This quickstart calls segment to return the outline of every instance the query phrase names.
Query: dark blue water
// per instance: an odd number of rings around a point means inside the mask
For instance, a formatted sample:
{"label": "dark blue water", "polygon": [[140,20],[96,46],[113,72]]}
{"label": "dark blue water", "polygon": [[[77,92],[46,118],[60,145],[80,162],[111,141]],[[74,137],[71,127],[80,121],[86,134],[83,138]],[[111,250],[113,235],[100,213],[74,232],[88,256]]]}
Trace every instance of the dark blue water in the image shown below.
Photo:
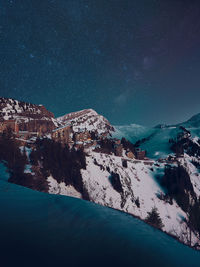
{"label": "dark blue water", "polygon": [[183,245],[161,232],[130,216],[108,208],[103,207],[81,200],[68,197],[50,195],[33,191],[25,188],[8,183],[0,180],[0,266],[46,266],[136,266],[200,266],[200,252],[195,251]]}

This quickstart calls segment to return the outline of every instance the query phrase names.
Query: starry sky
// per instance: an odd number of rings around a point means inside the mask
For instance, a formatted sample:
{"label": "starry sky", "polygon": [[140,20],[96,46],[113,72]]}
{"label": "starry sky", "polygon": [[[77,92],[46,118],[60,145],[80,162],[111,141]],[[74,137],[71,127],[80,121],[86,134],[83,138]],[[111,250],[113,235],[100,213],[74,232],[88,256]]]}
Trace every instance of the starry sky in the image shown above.
{"label": "starry sky", "polygon": [[86,108],[92,108],[106,117],[115,125],[134,123],[151,126],[161,123],[174,123],[186,120],[193,115],[200,112],[199,100],[200,96],[200,2],[192,0],[69,0],[0,0],[0,95],[38,104],[43,104],[57,116]]}

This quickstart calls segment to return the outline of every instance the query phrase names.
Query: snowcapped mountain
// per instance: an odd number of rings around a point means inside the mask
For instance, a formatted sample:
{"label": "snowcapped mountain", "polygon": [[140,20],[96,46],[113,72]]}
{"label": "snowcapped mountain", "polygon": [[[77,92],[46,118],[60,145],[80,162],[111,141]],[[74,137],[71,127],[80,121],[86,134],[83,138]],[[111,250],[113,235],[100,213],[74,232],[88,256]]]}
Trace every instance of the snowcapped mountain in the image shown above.
{"label": "snowcapped mountain", "polygon": [[188,120],[187,121],[177,125],[181,125],[187,128],[200,128],[200,113],[197,114],[193,116]]}
{"label": "snowcapped mountain", "polygon": [[195,115],[191,118],[185,122],[174,125],[170,125],[162,124],[158,125],[155,127],[146,127],[138,125],[133,124],[124,126],[115,126],[116,131],[113,136],[119,138],[125,137],[133,143],[137,142],[140,148],[147,151],[147,156],[153,159],[166,158],[171,152],[169,140],[175,138],[182,131],[180,127],[184,127],[190,131],[193,137],[200,137],[200,113]]}
{"label": "snowcapped mountain", "polygon": [[116,125],[114,126],[115,130],[114,134],[113,132],[113,137],[120,138],[124,137],[134,143],[135,142],[140,139],[149,135],[153,132],[153,129],[141,125],[135,124],[131,124],[129,125]]}
{"label": "snowcapped mountain", "polygon": [[[129,126],[113,126],[102,116],[91,109],[87,109],[65,115],[56,119],[44,107],[20,102],[15,100],[1,99],[1,115],[2,121],[13,119],[22,120],[24,126],[29,125],[30,120],[37,121],[48,120],[53,123],[52,128],[46,126],[46,132],[52,129],[56,133],[55,138],[64,138],[68,134],[72,135],[71,130],[76,133],[79,139],[74,138],[74,133],[68,143],[62,142],[45,133],[36,141],[24,143],[19,145],[6,137],[0,134],[0,161],[5,162],[10,176],[8,181],[41,191],[51,193],[81,198],[128,213],[139,218],[173,236],[183,243],[195,248],[200,248],[200,222],[199,218],[200,210],[200,137],[191,127],[187,129],[180,125],[149,128],[133,124]],[[137,153],[142,151],[138,148],[146,149],[147,157],[137,157]],[[94,132],[99,134],[87,135],[88,132]],[[33,129],[31,127],[27,127],[28,132]],[[199,121],[194,117],[192,121]]]}
{"label": "snowcapped mountain", "polygon": [[116,131],[115,132],[113,136],[119,138],[125,137],[127,139],[133,143],[138,143],[139,147],[142,149],[147,151],[147,155],[149,158],[156,159],[163,157],[165,157],[171,152],[170,148],[169,141],[170,138],[174,138],[177,134],[179,130],[179,127],[164,127],[160,128],[156,127],[146,127],[138,125],[132,124],[131,125],[125,126],[115,126]]}
{"label": "snowcapped mountain", "polygon": [[31,119],[49,119],[54,118],[54,117],[53,113],[49,111],[42,105],[37,105],[29,103],[23,102],[17,100],[5,98],[0,98],[0,116],[1,120],[6,120],[17,119],[22,120],[27,118]]}
{"label": "snowcapped mountain", "polygon": [[108,134],[112,132],[110,131],[114,131],[114,129],[106,118],[101,115],[100,115],[95,111],[92,109],[87,109],[79,111],[70,113],[58,118],[57,117],[57,122],[62,125],[64,126],[65,125],[70,124],[73,126],[73,130],[74,132],[83,131],[87,128],[87,131],[97,131],[99,135],[100,134]]}
{"label": "snowcapped mountain", "polygon": [[[171,161],[167,159],[161,162],[156,160],[142,161],[127,158],[127,156],[119,157],[102,153],[97,153],[89,149],[87,152],[85,169],[81,169],[82,180],[86,191],[87,191],[89,200],[98,204],[116,209],[133,215],[143,220],[147,218],[152,209],[156,208],[160,216],[163,225],[162,230],[167,233],[175,237],[182,242],[188,245],[196,247],[200,246],[200,241],[198,233],[189,228],[188,223],[190,216],[189,212],[179,203],[179,199],[170,195],[166,193],[168,189],[162,184],[162,180],[166,175],[166,169],[168,165],[174,173],[173,175],[178,175],[178,179],[182,179],[179,173],[179,168],[189,174],[189,183],[192,189],[191,190],[183,189],[187,193],[184,197],[194,193],[194,199],[199,198],[200,194],[200,174],[198,168],[200,160],[185,153],[183,157]],[[49,193],[71,196],[82,198],[81,192],[77,190],[72,186],[68,185],[63,182],[59,183],[52,175],[48,177],[49,185]],[[177,186],[179,187],[184,182],[179,181]],[[195,159],[197,161],[197,165],[192,164]],[[191,142],[197,142],[195,140]]]}

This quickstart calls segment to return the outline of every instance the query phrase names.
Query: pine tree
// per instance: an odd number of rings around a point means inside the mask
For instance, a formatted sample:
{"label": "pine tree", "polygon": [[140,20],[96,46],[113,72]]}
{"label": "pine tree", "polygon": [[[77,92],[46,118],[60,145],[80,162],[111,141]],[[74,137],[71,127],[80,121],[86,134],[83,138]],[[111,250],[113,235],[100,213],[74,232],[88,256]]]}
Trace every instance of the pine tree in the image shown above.
{"label": "pine tree", "polygon": [[151,211],[149,212],[148,213],[147,217],[146,217],[145,221],[151,225],[157,228],[162,229],[164,226],[161,219],[157,209],[156,207],[153,207]]}

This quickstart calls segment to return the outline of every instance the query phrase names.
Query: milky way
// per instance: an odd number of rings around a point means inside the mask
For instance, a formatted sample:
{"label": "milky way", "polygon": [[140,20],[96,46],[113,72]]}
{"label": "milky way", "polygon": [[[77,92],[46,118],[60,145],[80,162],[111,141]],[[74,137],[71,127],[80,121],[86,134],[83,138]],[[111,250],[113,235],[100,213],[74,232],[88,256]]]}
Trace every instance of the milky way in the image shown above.
{"label": "milky way", "polygon": [[46,0],[39,1],[33,0],[0,0],[0,95],[26,101],[45,105],[58,116],[69,112],[87,108],[92,108],[104,115],[114,124],[137,123],[147,125],[154,125],[161,122],[172,123],[183,120],[200,111],[199,101],[200,93],[200,3],[196,1],[178,1],[140,0],[136,1],[128,0]]}

